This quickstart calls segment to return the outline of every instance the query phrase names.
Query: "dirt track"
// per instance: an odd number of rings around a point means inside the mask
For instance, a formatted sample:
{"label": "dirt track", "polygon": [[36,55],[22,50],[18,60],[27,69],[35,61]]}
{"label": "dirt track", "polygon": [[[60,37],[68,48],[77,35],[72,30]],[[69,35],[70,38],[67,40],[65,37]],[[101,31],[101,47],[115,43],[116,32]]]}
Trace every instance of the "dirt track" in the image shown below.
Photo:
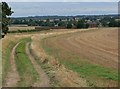
{"label": "dirt track", "polygon": [[93,30],[82,32],[78,32],[74,34],[63,35],[63,36],[47,39],[46,41],[48,44],[57,45],[63,49],[66,50],[74,52],[74,53],[79,55],[82,59],[85,59],[89,61],[90,62],[101,65],[107,67],[115,69],[119,68],[118,67],[118,30],[116,29],[101,29],[103,30],[99,29],[101,30]]}
{"label": "dirt track", "polygon": [[50,87],[50,82],[48,77],[41,67],[37,64],[34,58],[31,54],[29,50],[29,44],[31,43],[27,43],[26,46],[26,53],[28,56],[31,62],[39,75],[40,79],[41,80],[39,80],[34,84],[32,85],[35,87]]}
{"label": "dirt track", "polygon": [[15,87],[18,81],[20,80],[19,75],[17,71],[15,61],[15,56],[14,58],[16,47],[20,44],[18,43],[13,47],[10,57],[10,65],[11,63],[10,67],[11,65],[11,70],[9,71],[7,76],[6,81],[5,87]]}

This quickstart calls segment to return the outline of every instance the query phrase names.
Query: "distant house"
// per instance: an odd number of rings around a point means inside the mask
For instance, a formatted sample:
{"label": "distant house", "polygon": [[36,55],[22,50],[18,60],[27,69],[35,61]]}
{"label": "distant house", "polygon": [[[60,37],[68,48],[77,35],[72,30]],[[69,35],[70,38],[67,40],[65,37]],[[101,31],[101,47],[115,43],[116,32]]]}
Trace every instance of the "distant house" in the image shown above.
{"label": "distant house", "polygon": [[43,22],[46,22],[46,20],[43,20]]}
{"label": "distant house", "polygon": [[75,21],[79,21],[81,19],[76,17],[75,16]]}
{"label": "distant house", "polygon": [[120,19],[115,19],[115,21],[120,21]]}
{"label": "distant house", "polygon": [[96,22],[88,21],[87,23],[89,24],[89,28],[92,28],[97,27],[97,23]]}
{"label": "distant house", "polygon": [[64,22],[65,22],[68,20],[66,19],[61,20]]}
{"label": "distant house", "polygon": [[50,22],[54,22],[54,20],[52,19],[50,19]]}
{"label": "distant house", "polygon": [[54,27],[58,27],[58,24],[55,24]]}
{"label": "distant house", "polygon": [[59,21],[59,19],[55,19],[55,21]]}

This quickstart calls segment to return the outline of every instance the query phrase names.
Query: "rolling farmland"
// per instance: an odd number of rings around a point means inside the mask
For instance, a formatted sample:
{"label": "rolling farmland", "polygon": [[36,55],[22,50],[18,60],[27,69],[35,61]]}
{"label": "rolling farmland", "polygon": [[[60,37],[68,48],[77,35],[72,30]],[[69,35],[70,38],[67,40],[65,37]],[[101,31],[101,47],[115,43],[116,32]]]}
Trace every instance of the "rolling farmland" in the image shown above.
{"label": "rolling farmland", "polygon": [[24,34],[20,33],[16,34],[8,34],[3,40],[2,38],[3,44],[6,44],[2,46],[3,59],[3,86],[6,87],[16,87],[14,86],[21,87],[32,87],[30,86],[45,87],[43,86],[50,87],[50,86],[54,87],[58,86],[63,87],[102,87],[100,86],[110,87],[117,86],[118,80],[118,32],[117,28],[100,28],[98,29],[89,29],[74,30],[76,29],[70,30],[64,30],[66,29],[61,30],[49,31],[32,33],[28,34],[24,33]]}

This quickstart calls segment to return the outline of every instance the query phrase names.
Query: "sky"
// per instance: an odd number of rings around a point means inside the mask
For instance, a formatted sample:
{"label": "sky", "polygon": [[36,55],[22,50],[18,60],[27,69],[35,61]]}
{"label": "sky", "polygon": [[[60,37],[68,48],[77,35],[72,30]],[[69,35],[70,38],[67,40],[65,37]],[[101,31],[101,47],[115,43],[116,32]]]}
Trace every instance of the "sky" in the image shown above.
{"label": "sky", "polygon": [[[34,0],[34,2],[118,2],[120,0]],[[33,2],[33,0],[1,0],[1,1],[14,2]]]}
{"label": "sky", "polygon": [[12,15],[12,17],[19,17],[36,16],[47,16],[51,15],[66,16],[84,15],[96,15],[113,14],[117,14],[118,12],[118,3],[116,2],[8,2],[9,6],[11,7],[14,12]]}

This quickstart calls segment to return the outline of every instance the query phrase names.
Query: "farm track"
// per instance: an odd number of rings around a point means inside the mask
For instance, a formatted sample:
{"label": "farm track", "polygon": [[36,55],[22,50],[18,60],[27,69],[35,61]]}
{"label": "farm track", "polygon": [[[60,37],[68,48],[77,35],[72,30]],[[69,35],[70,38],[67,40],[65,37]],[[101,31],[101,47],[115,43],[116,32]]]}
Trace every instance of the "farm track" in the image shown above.
{"label": "farm track", "polygon": [[[46,40],[47,44],[58,45],[56,46],[60,47],[65,50],[71,51],[79,55],[81,58],[86,59],[91,62],[97,64],[107,67],[115,69],[119,68],[118,67],[118,49],[117,51],[118,43],[118,38],[117,31],[119,30],[102,30],[96,31],[98,30],[94,30],[92,31],[80,32],[73,35],[69,35],[61,37],[56,38],[54,39],[53,37],[50,41],[50,39]],[[69,47],[68,45],[69,43]]]}
{"label": "farm track", "polygon": [[29,48],[30,43],[27,43],[26,46],[26,53],[28,56],[35,69],[39,75],[40,79],[41,80],[38,80],[34,85],[33,83],[33,87],[50,87],[50,82],[48,77],[41,67],[39,66],[35,60],[35,59],[31,54]]}
{"label": "farm track", "polygon": [[20,80],[19,75],[16,68],[15,60],[15,56],[13,55],[15,55],[15,51],[17,47],[19,44],[18,42],[13,48],[10,55],[10,63],[11,69],[8,73],[6,78],[6,82],[5,87],[16,87],[17,82]]}
{"label": "farm track", "polygon": [[[20,42],[16,44],[12,49],[10,56],[10,62],[11,70],[9,71],[5,80],[5,84],[4,87],[17,87],[17,84],[19,81],[20,80],[19,73],[18,73],[15,61],[15,57],[16,53],[15,54],[16,49],[18,46]],[[25,51],[28,56],[30,60],[33,65],[33,66],[37,72],[39,76],[40,79],[37,79],[39,80],[32,85],[34,87],[50,87],[50,83],[49,79],[43,70],[40,66],[40,65],[37,64],[34,58],[31,54],[30,52],[29,45],[31,43],[27,43],[26,46]]]}

